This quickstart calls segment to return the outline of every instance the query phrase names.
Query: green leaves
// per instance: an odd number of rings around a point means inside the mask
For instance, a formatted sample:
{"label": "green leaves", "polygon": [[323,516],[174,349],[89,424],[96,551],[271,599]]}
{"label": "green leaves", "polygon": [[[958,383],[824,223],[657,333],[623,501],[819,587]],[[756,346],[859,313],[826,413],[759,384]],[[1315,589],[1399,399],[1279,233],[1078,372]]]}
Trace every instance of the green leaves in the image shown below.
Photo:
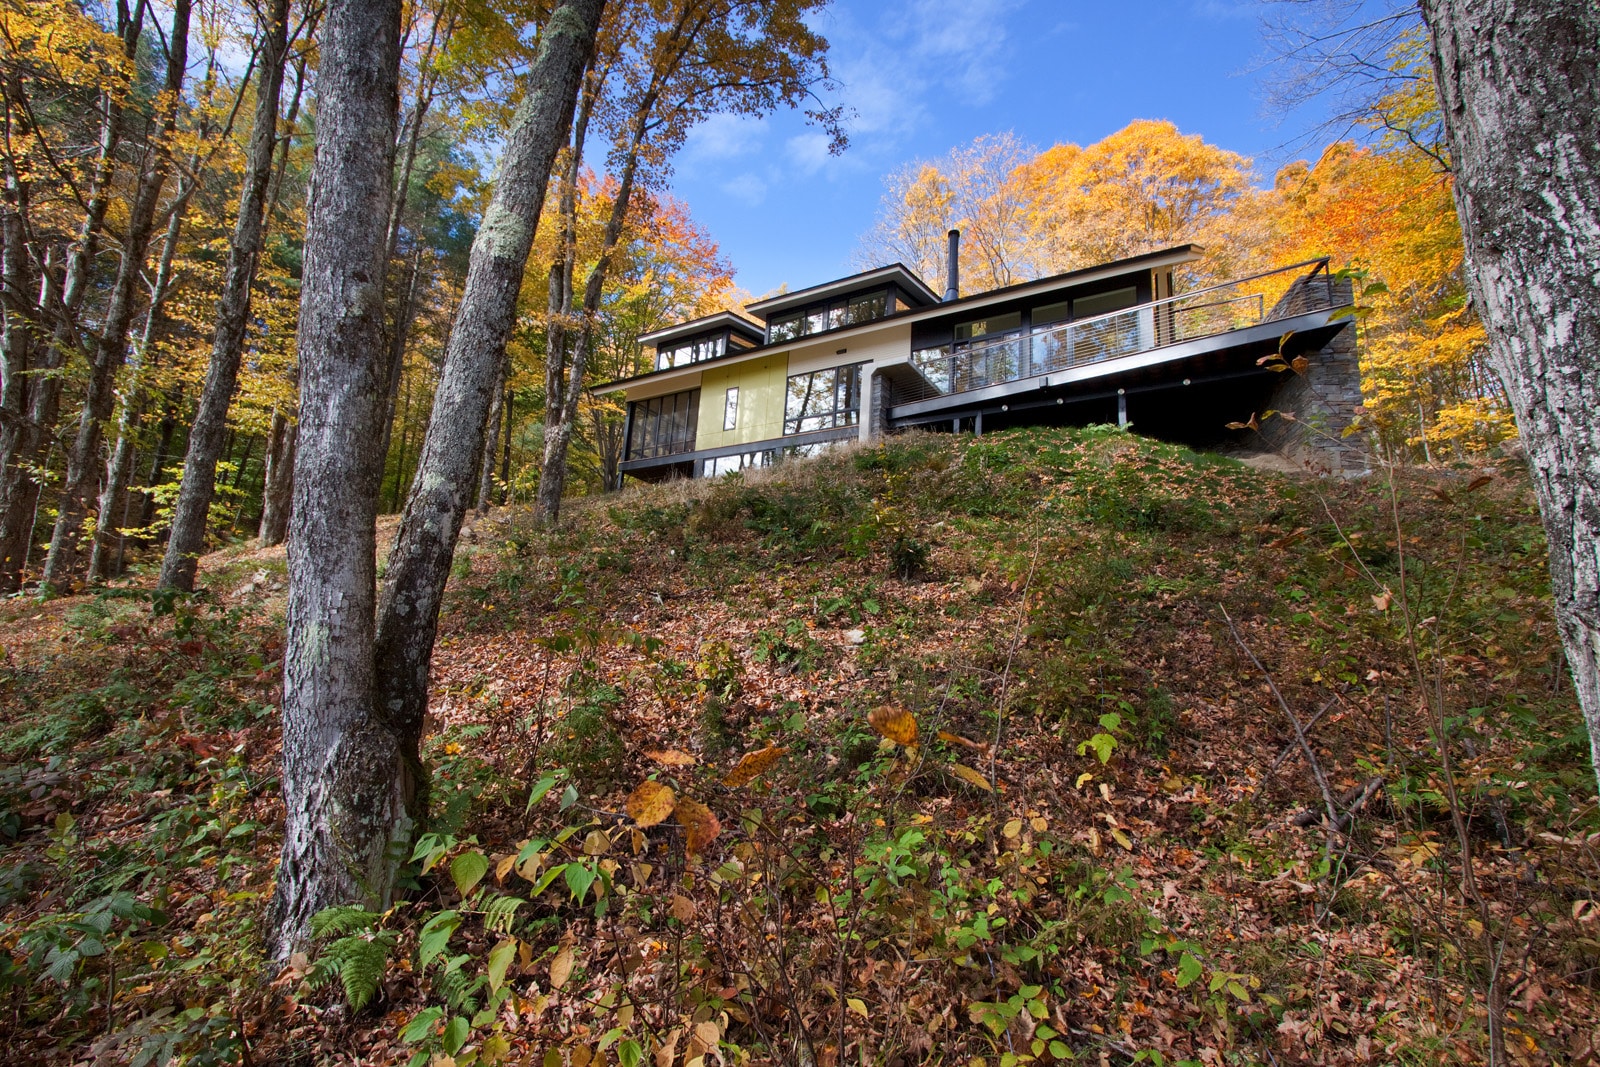
{"label": "green leaves", "polygon": [[450,874],[460,896],[465,899],[489,871],[489,863],[487,857],[481,852],[474,850],[459,854],[450,863]]}
{"label": "green leaves", "polygon": [[1185,988],[1201,977],[1203,968],[1200,962],[1190,952],[1184,951],[1180,957],[1177,970],[1176,983],[1179,988]]}
{"label": "green leaves", "polygon": [[436,957],[443,953],[451,937],[462,921],[461,915],[453,909],[436,914],[424,924],[419,934],[418,951],[418,969],[424,968]]}

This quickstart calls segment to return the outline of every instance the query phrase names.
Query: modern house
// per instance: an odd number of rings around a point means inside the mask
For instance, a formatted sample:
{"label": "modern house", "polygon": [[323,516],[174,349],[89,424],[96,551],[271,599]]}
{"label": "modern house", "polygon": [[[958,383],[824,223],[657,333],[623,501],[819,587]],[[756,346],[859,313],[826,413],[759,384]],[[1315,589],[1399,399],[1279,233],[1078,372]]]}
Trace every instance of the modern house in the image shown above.
{"label": "modern house", "polygon": [[900,263],[751,303],[745,316],[727,312],[675,325],[640,338],[654,356],[650,372],[597,387],[600,393],[624,392],[628,411],[621,473],[642,479],[722,474],[852,440],[868,440],[907,427],[976,432],[1018,424],[1118,422],[1154,436],[1205,445],[1227,439],[1226,425],[1270,408],[1295,412],[1295,421],[1268,420],[1262,431],[1334,468],[1362,464],[1356,451],[1338,443],[1361,401],[1349,283],[1330,274],[1326,258],[1176,294],[1175,279],[1202,256],[1198,246],[1185,245],[965,297],[959,296],[958,233],[951,231],[948,287],[942,297]]}

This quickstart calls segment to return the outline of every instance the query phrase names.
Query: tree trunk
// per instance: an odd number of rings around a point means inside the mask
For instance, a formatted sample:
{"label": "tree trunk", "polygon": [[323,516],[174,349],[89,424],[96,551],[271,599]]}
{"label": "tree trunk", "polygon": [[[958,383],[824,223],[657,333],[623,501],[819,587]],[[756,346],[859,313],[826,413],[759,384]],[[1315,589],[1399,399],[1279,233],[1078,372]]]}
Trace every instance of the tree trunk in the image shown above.
{"label": "tree trunk", "polygon": [[541,32],[537,52],[505,145],[493,196],[471,251],[468,273],[441,374],[413,488],[407,500],[395,548],[390,555],[376,647],[379,716],[416,740],[426,708],[430,662],[438,613],[462,519],[471,500],[496,375],[514,322],[521,283],[553,162],[566,138],[582,73],[594,41],[604,0],[562,0]]}
{"label": "tree trunk", "polygon": [[[83,219],[58,283],[51,252],[46,253],[36,306],[40,321],[55,318],[54,342],[41,346],[36,363],[14,383],[12,398],[23,418],[15,440],[0,443],[0,578],[0,595],[19,589],[23,568],[29,555],[42,488],[32,472],[48,458],[58,414],[61,385],[60,371],[70,347],[78,344],[74,316],[88,291],[89,266],[94,260],[109,203],[117,153],[120,147],[124,114],[118,87],[108,87],[101,97],[101,131]],[[127,57],[136,55],[145,15],[145,0],[139,0],[132,13],[120,5],[117,32]],[[16,252],[22,253],[25,229],[17,233]]]}
{"label": "tree trunk", "polygon": [[263,548],[275,546],[284,542],[290,515],[298,424],[280,411],[275,411],[272,418],[265,461],[262,514],[258,532],[258,545]]}
{"label": "tree trunk", "polygon": [[262,42],[255,113],[244,183],[222,293],[218,301],[216,329],[208,372],[191,429],[182,480],[158,583],[161,588],[193,591],[197,558],[203,550],[208,514],[215,490],[215,472],[229,407],[236,388],[250,308],[250,291],[260,253],[268,188],[273,172],[280,98],[287,50],[289,0],[271,0]]}
{"label": "tree trunk", "polygon": [[[574,343],[570,324],[563,323],[560,346],[571,349],[570,367],[565,385],[559,384],[560,364],[547,364],[547,399],[547,403],[543,454],[534,515],[540,521],[552,525],[559,522],[560,503],[565,491],[568,453],[583,392],[583,381],[587,359],[594,342],[595,326],[611,262],[619,243],[627,217],[649,118],[657,100],[654,90],[645,94],[635,112],[617,191],[603,234],[601,251],[586,279],[580,328]],[[550,389],[551,366],[558,380],[555,390]],[[564,351],[558,358],[566,363]]]}
{"label": "tree trunk", "polygon": [[375,521],[380,458],[370,448],[381,432],[386,374],[383,285],[399,82],[400,0],[332,0],[324,13],[312,194],[305,245],[299,326],[300,438],[295,465],[284,672],[282,792],[286,811],[283,847],[269,923],[271,954],[280,960],[306,944],[313,915],[328,906],[357,901],[383,906],[410,823],[406,802],[413,787],[402,733],[374,711],[372,646],[375,597]]}
{"label": "tree trunk", "polygon": [[383,439],[378,452],[384,460],[386,469],[389,450],[392,442],[393,426],[401,379],[403,375],[405,351],[416,312],[416,293],[420,272],[421,247],[413,251],[401,304],[396,310],[395,322],[390,342]]}
{"label": "tree trunk", "polygon": [[115,374],[124,360],[156,209],[171,166],[170,150],[179,97],[185,75],[191,0],[175,0],[168,46],[166,85],[167,98],[159,129],[152,130],[152,143],[147,147],[125,229],[120,262],[90,366],[90,375],[77,432],[68,454],[65,485],[42,578],[48,586],[64,582],[76,556],[78,535],[98,468],[97,460],[103,424],[113,410]]}
{"label": "tree trunk", "polygon": [[1526,448],[1547,536],[1556,616],[1600,778],[1600,274],[1600,9],[1590,0],[1424,0],[1422,10],[1433,37],[1433,61],[1444,122],[1455,166],[1454,194],[1463,229],[1472,290],[1489,338],[1492,361],[1506,388]]}
{"label": "tree trunk", "polygon": [[495,470],[498,458],[502,408],[507,361],[503,359],[497,372],[487,421],[488,431],[480,464],[480,474],[475,511],[480,516],[486,514],[490,507],[495,481]]}
{"label": "tree trunk", "polygon": [[117,438],[107,470],[105,487],[100,499],[96,530],[88,571],[90,581],[103,580],[120,572],[124,537],[115,516],[119,500],[124,497],[133,466],[135,441],[143,415],[144,393],[141,380],[150,358],[150,351],[161,316],[160,312],[171,281],[174,253],[182,227],[183,211],[175,210],[171,214],[141,338],[135,349],[134,363],[119,417]]}

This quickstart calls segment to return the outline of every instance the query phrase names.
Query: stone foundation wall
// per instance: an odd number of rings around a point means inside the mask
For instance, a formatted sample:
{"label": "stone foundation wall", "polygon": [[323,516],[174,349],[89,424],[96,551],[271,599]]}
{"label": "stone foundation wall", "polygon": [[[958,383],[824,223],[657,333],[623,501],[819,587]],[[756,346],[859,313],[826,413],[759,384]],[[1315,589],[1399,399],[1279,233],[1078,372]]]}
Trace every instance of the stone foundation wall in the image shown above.
{"label": "stone foundation wall", "polygon": [[1352,473],[1370,469],[1370,461],[1361,435],[1341,436],[1357,415],[1362,399],[1355,322],[1350,320],[1321,350],[1304,353],[1310,364],[1304,374],[1283,371],[1283,381],[1272,394],[1267,406],[1272,411],[1293,413],[1293,421],[1276,414],[1261,421],[1261,435],[1269,446],[1311,469],[1339,473]]}

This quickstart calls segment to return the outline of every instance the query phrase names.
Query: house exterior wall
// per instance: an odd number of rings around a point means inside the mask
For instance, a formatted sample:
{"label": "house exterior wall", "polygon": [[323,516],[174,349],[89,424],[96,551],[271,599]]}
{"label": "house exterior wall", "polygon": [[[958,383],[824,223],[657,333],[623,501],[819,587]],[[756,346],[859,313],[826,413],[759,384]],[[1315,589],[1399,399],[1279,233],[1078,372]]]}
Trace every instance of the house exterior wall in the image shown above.
{"label": "house exterior wall", "polygon": [[1345,437],[1343,431],[1356,419],[1362,398],[1356,323],[1351,320],[1319,350],[1304,353],[1309,363],[1303,374],[1284,372],[1282,384],[1274,391],[1268,406],[1275,411],[1293,413],[1292,421],[1275,414],[1261,422],[1261,437],[1272,447],[1295,461],[1343,474],[1370,469],[1371,461],[1358,436]]}
{"label": "house exterior wall", "polygon": [[[701,373],[701,394],[696,449],[713,449],[731,445],[758,442],[783,436],[784,398],[789,359],[788,353],[779,353],[721,368],[709,367]],[[723,429],[725,394],[730,386],[740,389],[735,429],[728,431]]]}

